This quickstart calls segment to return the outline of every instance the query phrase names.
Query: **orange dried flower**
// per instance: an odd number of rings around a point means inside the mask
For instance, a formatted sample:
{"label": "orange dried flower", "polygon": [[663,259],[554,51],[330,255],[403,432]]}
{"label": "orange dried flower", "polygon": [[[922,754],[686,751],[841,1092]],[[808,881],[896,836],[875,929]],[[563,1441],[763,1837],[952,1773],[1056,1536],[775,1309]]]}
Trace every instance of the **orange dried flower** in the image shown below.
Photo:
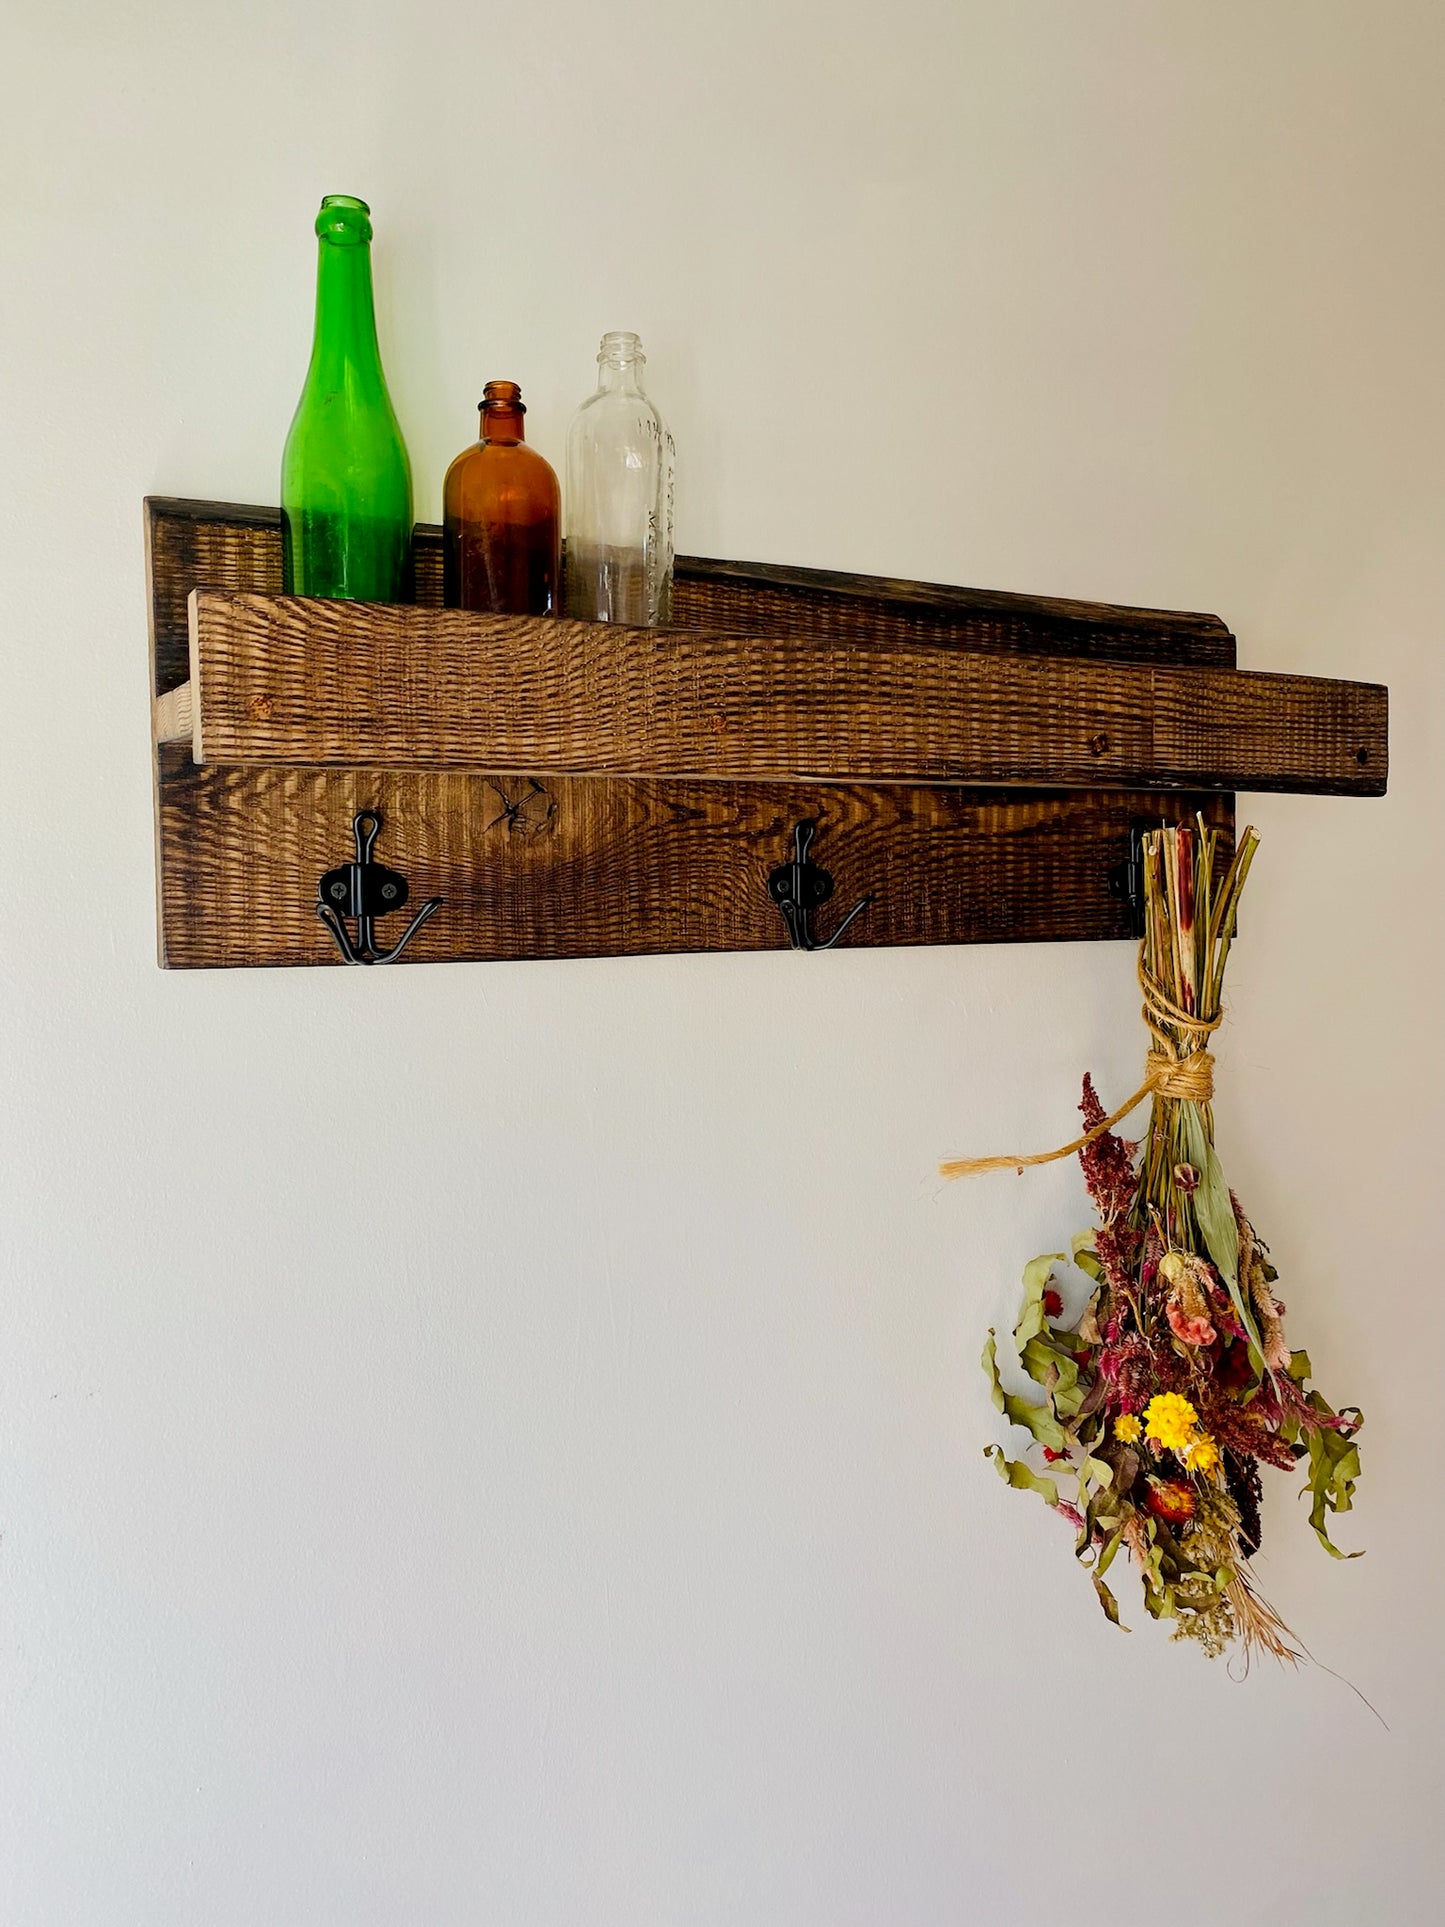
{"label": "orange dried flower", "polygon": [[1196,1495],[1192,1486],[1184,1480],[1152,1480],[1146,1502],[1149,1511],[1170,1526],[1179,1526],[1188,1523],[1196,1509]]}

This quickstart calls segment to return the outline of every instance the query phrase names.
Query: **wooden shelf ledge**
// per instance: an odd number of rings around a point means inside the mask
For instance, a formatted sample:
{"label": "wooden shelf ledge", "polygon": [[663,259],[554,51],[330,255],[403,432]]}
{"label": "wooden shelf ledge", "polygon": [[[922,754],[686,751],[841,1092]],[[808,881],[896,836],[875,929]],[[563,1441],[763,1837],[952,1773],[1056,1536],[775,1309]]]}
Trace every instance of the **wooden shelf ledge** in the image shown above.
{"label": "wooden shelf ledge", "polygon": [[813,854],[836,878],[821,934],[864,892],[874,899],[844,939],[852,946],[1128,938],[1130,908],[1110,887],[1137,825],[1201,813],[1230,837],[1234,786],[1378,794],[1386,783],[1385,692],[1370,686],[1235,673],[1235,637],[1218,617],[693,557],[679,558],[670,633],[492,620],[442,612],[441,530],[415,530],[415,605],[384,609],[283,599],[280,516],[274,508],[154,498],[146,503],[161,962],[173,967],[340,964],[315,910],[320,875],[350,856],[354,815],[381,812],[380,859],[406,876],[412,903],[445,899],[405,952],[404,962],[781,949],[787,937],[767,885],[803,816],[820,821]]}
{"label": "wooden shelf ledge", "polygon": [[156,716],[162,740],[191,738],[196,764],[444,769],[755,782],[1012,785],[1154,790],[1285,791],[1379,796],[1387,781],[1387,691],[1378,685],[1204,667],[974,652],[937,644],[854,638],[827,649],[797,638],[485,616],[453,611],[199,590],[190,596],[190,693],[169,695]]}
{"label": "wooden shelf ledge", "polygon": [[[1235,638],[1218,616],[881,578],[772,564],[679,556],[676,561],[672,616],[679,627],[751,634],[782,634],[832,647],[861,635],[874,642],[929,642],[980,651],[1232,667],[1236,660]],[[164,693],[189,676],[187,598],[194,587],[279,594],[283,586],[280,512],[273,508],[153,496],[145,502],[155,690]],[[442,530],[422,523],[414,530],[414,603],[438,609],[443,604]]]}

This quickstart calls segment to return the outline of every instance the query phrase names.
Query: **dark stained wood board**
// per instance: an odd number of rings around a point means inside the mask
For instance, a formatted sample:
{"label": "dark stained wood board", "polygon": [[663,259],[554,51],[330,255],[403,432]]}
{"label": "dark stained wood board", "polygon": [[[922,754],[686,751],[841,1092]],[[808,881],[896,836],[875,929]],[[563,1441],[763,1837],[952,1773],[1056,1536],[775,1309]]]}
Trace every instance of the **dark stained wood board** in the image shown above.
{"label": "dark stained wood board", "polygon": [[862,636],[826,648],[791,636],[760,636],[200,590],[190,600],[195,760],[233,765],[334,765],[759,781],[1012,784],[1125,789],[1273,790],[1376,795],[1386,786],[1387,694],[1379,685],[1225,669],[975,652],[935,643],[874,642]]}
{"label": "dark stained wood board", "polygon": [[[1126,856],[1130,826],[1204,810],[1210,821],[1233,828],[1229,796],[655,782],[380,770],[197,768],[179,744],[158,750],[156,787],[161,961],[173,967],[341,963],[313,908],[320,873],[351,856],[351,816],[378,807],[386,818],[376,855],[409,876],[411,905],[377,927],[388,943],[427,895],[443,894],[445,906],[419,933],[405,960],[624,954],[697,949],[784,948],[783,924],[765,889],[767,871],[787,858],[797,815],[821,816],[815,855],[836,877],[835,896],[816,919],[824,936],[863,892],[878,898],[843,940],[848,945],[1127,937],[1127,908],[1107,890],[1108,870]],[[1046,601],[684,558],[679,564],[675,617],[730,628],[762,620],[829,643],[860,635],[1047,654],[1066,635],[1070,653],[1165,663],[1232,664],[1234,639],[1217,619]],[[147,506],[153,693],[172,691],[188,676],[186,602],[193,586],[277,593],[281,582],[277,511],[154,499]],[[440,606],[439,531],[418,529],[418,599]]]}
{"label": "dark stained wood board", "polygon": [[419,932],[402,962],[786,948],[782,918],[766,893],[767,872],[790,857],[793,824],[803,815],[820,814],[814,855],[835,877],[834,897],[815,918],[824,937],[861,895],[877,893],[844,940],[848,947],[1128,937],[1127,906],[1108,892],[1107,867],[1126,853],[1131,823],[1176,816],[1197,800],[1211,821],[1230,826],[1229,799],[926,788],[769,786],[559,777],[518,779],[460,772],[195,766],[181,746],[159,753],[162,961],[173,967],[340,963],[314,908],[319,875],[351,857],[351,818],[373,807],[384,817],[376,856],[409,879],[410,903],[378,924],[378,942],[391,943],[425,897],[442,895],[444,906]]}
{"label": "dark stained wood board", "polygon": [[[678,626],[752,634],[781,633],[832,645],[861,635],[876,642],[951,644],[977,652],[997,651],[1232,667],[1236,659],[1234,636],[1217,616],[1082,602],[777,566],[683,556],[677,559],[673,619]],[[152,497],[145,504],[154,645],[153,694],[163,694],[189,677],[187,598],[195,586],[279,595],[282,589],[281,516],[276,508]],[[415,532],[415,598],[420,607],[442,607],[441,529],[419,524]]]}

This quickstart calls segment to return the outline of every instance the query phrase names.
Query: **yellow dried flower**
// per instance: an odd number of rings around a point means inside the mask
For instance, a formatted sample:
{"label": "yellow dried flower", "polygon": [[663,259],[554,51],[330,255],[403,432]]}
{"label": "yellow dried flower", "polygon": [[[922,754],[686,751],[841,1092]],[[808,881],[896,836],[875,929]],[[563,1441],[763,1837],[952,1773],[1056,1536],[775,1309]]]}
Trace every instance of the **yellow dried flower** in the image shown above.
{"label": "yellow dried flower", "polygon": [[1186,1446],[1184,1452],[1185,1463],[1191,1471],[1207,1474],[1216,1469],[1221,1459],[1220,1449],[1213,1437],[1207,1434],[1201,1434]]}
{"label": "yellow dried flower", "polygon": [[1145,1411],[1145,1432],[1150,1441],[1163,1449],[1182,1452],[1195,1436],[1198,1428],[1198,1414],[1188,1400],[1175,1393],[1161,1393],[1151,1399]]}
{"label": "yellow dried flower", "polygon": [[1142,1428],[1137,1416],[1125,1414],[1116,1418],[1113,1425],[1113,1431],[1116,1439],[1124,1443],[1131,1443],[1139,1439]]}

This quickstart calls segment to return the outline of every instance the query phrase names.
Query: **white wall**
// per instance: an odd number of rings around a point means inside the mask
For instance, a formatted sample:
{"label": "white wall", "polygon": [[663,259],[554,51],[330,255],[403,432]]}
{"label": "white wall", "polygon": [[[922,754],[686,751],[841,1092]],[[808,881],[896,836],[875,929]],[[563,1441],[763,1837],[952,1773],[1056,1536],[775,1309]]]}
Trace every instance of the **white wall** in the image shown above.
{"label": "white wall", "polygon": [[[5,11],[0,369],[4,695],[0,708],[0,1917],[11,1927],[449,1927],[449,1923],[907,1927],[1014,1919],[1408,1927],[1441,1919],[1441,696],[1445,617],[1445,17],[1432,1],[900,0],[863,4],[112,4],[14,0]],[[604,327],[638,327],[679,445],[684,549],[1221,611],[1251,664],[1390,681],[1395,774],[1385,803],[1254,799],[1263,834],[1222,1049],[1221,1135],[1328,1392],[1367,1410],[1357,1563],[1327,1562],[1282,1476],[1267,1504],[1267,1589],[1320,1658],[1375,1703],[1389,1731],[1326,1669],[1234,1682],[1149,1624],[1125,1583],[1129,1638],[1106,1626],[1057,1522],[983,1463],[997,1427],[976,1366],[984,1326],[1009,1319],[1023,1262],[1087,1219],[1074,1168],[944,1190],[930,1175],[939,1153],[1058,1141],[1085,1066],[1122,1093],[1141,1053],[1128,950],[1104,945],[167,977],[155,969],[140,498],[148,491],[269,501],[309,339],[315,201],[335,189],[373,201],[385,353],[428,516],[487,376],[522,379],[536,443],[554,457]]]}

